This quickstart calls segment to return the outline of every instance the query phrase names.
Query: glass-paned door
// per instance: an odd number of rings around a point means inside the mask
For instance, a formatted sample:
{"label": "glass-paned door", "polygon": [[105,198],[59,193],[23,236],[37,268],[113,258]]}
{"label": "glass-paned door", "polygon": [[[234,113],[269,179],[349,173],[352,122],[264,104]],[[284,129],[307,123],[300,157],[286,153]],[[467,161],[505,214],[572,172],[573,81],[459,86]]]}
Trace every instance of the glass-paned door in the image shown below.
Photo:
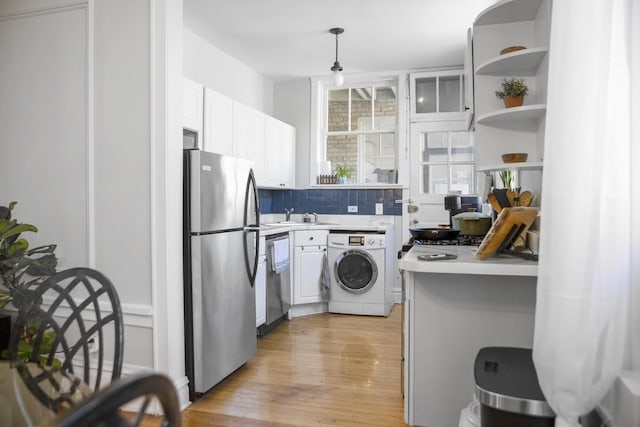
{"label": "glass-paned door", "polygon": [[418,207],[417,211],[410,214],[410,223],[432,226],[449,222],[448,213],[444,208],[444,196],[451,193],[472,194],[476,191],[475,156],[475,147],[472,132],[464,130],[464,124],[456,122],[448,123],[411,123],[411,195],[412,203]]}

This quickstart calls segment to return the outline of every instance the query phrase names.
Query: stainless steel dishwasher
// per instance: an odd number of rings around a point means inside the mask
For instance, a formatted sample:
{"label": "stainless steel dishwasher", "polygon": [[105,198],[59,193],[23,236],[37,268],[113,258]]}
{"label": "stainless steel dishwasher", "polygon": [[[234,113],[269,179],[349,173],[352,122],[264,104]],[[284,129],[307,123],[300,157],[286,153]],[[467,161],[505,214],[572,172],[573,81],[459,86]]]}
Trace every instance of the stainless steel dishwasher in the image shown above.
{"label": "stainless steel dishwasher", "polygon": [[267,267],[266,278],[266,322],[258,328],[258,335],[263,336],[273,330],[284,320],[288,319],[288,311],[291,306],[290,258],[290,252],[289,237],[288,233],[281,233],[270,236],[266,236],[265,243]]}

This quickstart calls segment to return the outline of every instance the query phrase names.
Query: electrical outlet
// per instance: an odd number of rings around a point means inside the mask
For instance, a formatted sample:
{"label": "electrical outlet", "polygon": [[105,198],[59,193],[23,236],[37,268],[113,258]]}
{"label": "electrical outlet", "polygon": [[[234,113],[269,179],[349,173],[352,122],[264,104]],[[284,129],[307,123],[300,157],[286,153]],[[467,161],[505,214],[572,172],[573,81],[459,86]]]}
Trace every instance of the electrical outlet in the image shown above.
{"label": "electrical outlet", "polygon": [[358,212],[358,208],[357,204],[356,206],[350,206],[352,205],[348,206],[348,212],[351,213],[356,213]]}
{"label": "electrical outlet", "polygon": [[383,215],[383,204],[381,203],[376,203],[375,206],[375,214],[378,215]]}

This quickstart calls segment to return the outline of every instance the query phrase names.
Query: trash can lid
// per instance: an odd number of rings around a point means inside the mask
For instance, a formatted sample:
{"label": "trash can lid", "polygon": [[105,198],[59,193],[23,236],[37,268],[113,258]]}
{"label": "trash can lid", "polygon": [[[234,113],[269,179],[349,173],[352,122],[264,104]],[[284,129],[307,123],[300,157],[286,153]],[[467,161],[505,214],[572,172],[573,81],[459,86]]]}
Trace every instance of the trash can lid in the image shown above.
{"label": "trash can lid", "polygon": [[542,417],[554,417],[555,413],[548,404],[540,388],[532,358],[532,353],[530,349],[507,347],[485,347],[478,352],[474,365],[474,371],[476,387],[476,396],[481,403],[490,407],[510,412]]}

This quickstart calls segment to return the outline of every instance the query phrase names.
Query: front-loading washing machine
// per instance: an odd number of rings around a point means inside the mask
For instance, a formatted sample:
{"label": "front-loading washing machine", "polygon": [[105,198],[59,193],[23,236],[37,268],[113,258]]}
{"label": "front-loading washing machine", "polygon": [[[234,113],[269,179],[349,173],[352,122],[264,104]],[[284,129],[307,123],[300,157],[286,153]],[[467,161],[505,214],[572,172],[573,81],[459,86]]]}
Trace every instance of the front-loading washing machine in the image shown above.
{"label": "front-loading washing machine", "polygon": [[388,316],[393,304],[393,262],[392,254],[393,250],[393,237],[389,227],[380,231],[354,231],[330,232],[328,239],[328,259],[331,278],[331,284],[328,308],[328,312],[348,314]]}

